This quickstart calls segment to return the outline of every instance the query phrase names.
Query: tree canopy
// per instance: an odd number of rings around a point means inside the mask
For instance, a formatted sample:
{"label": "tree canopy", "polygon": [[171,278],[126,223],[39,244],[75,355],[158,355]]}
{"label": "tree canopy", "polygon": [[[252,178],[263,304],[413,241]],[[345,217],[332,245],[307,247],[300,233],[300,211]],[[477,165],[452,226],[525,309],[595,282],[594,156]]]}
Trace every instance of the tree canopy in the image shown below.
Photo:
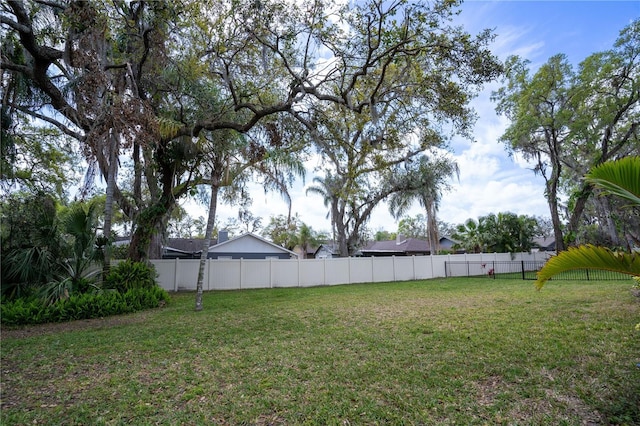
{"label": "tree canopy", "polygon": [[[621,158],[640,151],[640,136],[638,132],[640,121],[640,21],[636,19],[620,32],[620,36],[610,50],[594,53],[581,62],[576,71],[565,55],[559,54],[552,57],[532,74],[528,62],[514,56],[507,61],[505,85],[494,94],[493,98],[497,103],[497,111],[505,115],[511,122],[501,139],[510,151],[519,153],[536,164],[534,171],[544,177],[546,184],[545,195],[548,201],[556,240],[556,247],[561,251],[567,243],[575,242],[579,226],[590,221],[583,217],[589,202],[597,204],[597,208],[605,211],[600,217],[600,227],[611,229],[613,240],[617,239],[615,225],[611,223],[611,217],[621,213],[612,211],[613,204],[592,197],[592,185],[581,179],[590,168],[606,161]],[[565,212],[562,207],[562,194],[570,199]],[[566,230],[562,222],[563,213],[567,216]],[[599,220],[597,216],[589,220]]]}
{"label": "tree canopy", "polygon": [[[59,132],[77,141],[86,160],[97,170],[111,189],[114,202],[134,224],[129,256],[137,260],[152,256],[152,241],[162,234],[176,202],[212,177],[200,167],[208,146],[203,142],[207,135],[225,129],[243,133],[251,131],[265,118],[287,112],[315,128],[325,106],[333,104],[356,116],[366,141],[397,136],[385,122],[398,122],[418,108],[426,129],[435,130],[436,123],[447,121],[460,133],[469,133],[473,115],[467,102],[481,84],[497,76],[501,67],[485,46],[492,36],[487,31],[473,37],[448,23],[459,2],[412,3],[404,0],[385,2],[378,0],[338,6],[319,1],[304,6],[275,0],[219,2],[215,1],[154,2],[66,1],[8,1],[2,4],[3,53],[2,57],[3,89],[20,87],[3,98],[3,112],[20,124],[2,131],[18,134],[18,128],[33,124]],[[132,166],[129,183],[116,178],[117,165],[125,157]],[[266,147],[253,145],[253,154],[259,159]]]}
{"label": "tree canopy", "polygon": [[[541,289],[548,280],[557,275],[567,271],[579,269],[598,269],[619,272],[640,278],[640,253],[636,251],[626,252],[616,251],[603,247],[588,244],[571,248],[550,259],[538,273],[536,283],[537,288]],[[625,208],[633,211],[636,216],[640,213],[640,181],[638,177],[640,173],[640,156],[630,156],[619,160],[605,162],[593,168],[585,177],[587,181],[602,190],[601,194],[618,197],[625,201]]]}
{"label": "tree canopy", "polygon": [[519,215],[509,212],[501,212],[497,214],[492,213],[478,218],[478,220],[469,219],[463,224],[457,226],[453,238],[460,241],[460,247],[470,252],[494,252],[507,253],[528,252],[532,249],[534,238],[543,235],[544,231],[536,218],[525,215]]}

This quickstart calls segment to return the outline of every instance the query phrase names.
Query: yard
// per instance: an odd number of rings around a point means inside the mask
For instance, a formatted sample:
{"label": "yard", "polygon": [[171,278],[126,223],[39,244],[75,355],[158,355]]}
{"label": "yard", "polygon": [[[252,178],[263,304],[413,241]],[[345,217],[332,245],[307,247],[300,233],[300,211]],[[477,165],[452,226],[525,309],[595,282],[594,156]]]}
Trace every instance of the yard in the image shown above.
{"label": "yard", "polygon": [[486,277],[327,287],[215,292],[204,293],[204,312],[194,312],[194,293],[175,294],[169,306],[144,313],[106,319],[2,331],[2,424],[309,424],[520,424],[525,425],[640,424],[640,332],[633,328],[640,320],[640,302],[630,294],[631,281],[551,281],[538,293],[530,280],[491,280]]}

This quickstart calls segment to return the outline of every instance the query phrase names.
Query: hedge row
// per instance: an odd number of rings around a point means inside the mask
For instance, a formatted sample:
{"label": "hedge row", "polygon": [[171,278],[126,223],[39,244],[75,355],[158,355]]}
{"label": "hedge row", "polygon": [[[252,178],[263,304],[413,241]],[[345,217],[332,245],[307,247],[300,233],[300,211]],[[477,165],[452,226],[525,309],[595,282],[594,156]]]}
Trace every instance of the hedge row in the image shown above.
{"label": "hedge row", "polygon": [[147,288],[132,288],[125,292],[121,293],[117,291],[105,291],[98,293],[88,293],[73,295],[66,299],[47,306],[41,299],[5,301],[0,306],[0,317],[3,325],[16,325],[39,324],[53,322],[62,322],[83,319],[98,318],[113,315],[129,313],[157,307],[170,301],[169,293],[158,286]]}

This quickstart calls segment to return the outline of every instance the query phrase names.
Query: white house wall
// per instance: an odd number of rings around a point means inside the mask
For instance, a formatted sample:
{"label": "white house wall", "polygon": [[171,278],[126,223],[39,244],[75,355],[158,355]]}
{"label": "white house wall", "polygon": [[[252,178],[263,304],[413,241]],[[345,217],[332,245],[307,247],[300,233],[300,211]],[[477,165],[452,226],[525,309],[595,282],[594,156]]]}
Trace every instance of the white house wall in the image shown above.
{"label": "white house wall", "polygon": [[284,252],[285,250],[273,245],[249,236],[243,237],[225,242],[212,247],[209,250],[210,253],[267,253],[280,254]]}

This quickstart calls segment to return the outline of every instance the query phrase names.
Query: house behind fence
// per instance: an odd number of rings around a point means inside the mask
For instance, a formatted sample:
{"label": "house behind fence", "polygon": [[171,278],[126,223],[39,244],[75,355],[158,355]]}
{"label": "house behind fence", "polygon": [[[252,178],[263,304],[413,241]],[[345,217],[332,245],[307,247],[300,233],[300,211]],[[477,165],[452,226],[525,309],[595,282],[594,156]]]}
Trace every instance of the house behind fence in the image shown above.
{"label": "house behind fence", "polygon": [[[459,263],[479,262],[474,275],[490,275],[487,265],[493,262],[544,262],[552,255],[548,252],[535,252],[512,254],[506,253],[384,257],[363,257],[307,259],[208,259],[206,263],[203,290],[227,290],[287,287],[305,287],[362,283],[417,280],[451,276],[469,276],[469,268],[462,268],[459,272],[448,266]],[[163,288],[169,291],[187,291],[196,289],[199,260],[172,259],[170,260],[151,260],[159,274],[158,281]]]}

